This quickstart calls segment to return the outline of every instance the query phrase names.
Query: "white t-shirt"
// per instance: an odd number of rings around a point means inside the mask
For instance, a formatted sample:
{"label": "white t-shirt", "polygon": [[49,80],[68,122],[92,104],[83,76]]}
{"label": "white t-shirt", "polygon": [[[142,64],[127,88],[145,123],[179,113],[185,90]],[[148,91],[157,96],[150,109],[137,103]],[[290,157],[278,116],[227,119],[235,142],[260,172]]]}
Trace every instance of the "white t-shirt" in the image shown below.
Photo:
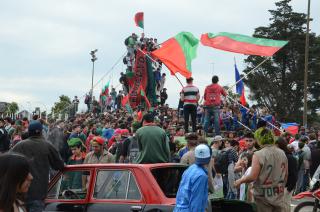
{"label": "white t-shirt", "polygon": [[297,152],[299,148],[298,145],[299,141],[297,140],[294,141],[290,144],[294,147],[294,151]]}
{"label": "white t-shirt", "polygon": [[[245,201],[245,186],[246,188],[245,183],[242,183],[240,186],[240,200]],[[243,176],[248,176],[251,172],[251,167],[249,167],[246,171]]]}

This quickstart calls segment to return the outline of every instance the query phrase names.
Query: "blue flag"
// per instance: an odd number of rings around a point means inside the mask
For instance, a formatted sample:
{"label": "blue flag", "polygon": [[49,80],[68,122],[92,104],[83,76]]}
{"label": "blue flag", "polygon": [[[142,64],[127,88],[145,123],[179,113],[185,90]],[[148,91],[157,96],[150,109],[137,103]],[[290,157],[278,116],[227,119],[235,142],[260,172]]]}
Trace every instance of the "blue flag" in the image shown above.
{"label": "blue flag", "polygon": [[244,89],[243,85],[243,81],[242,80],[239,82],[238,81],[241,79],[239,72],[237,68],[237,66],[235,63],[234,67],[235,65],[235,78],[236,82],[238,82],[237,84],[236,85],[236,93],[240,95],[242,95],[243,87]]}

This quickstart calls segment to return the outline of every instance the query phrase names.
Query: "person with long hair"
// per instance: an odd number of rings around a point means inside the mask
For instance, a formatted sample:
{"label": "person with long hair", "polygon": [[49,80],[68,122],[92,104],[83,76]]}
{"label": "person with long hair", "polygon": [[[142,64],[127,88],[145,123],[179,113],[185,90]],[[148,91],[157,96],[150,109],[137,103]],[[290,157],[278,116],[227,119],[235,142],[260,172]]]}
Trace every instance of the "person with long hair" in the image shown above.
{"label": "person with long hair", "polygon": [[26,209],[22,200],[21,197],[28,192],[31,182],[33,178],[30,171],[30,165],[28,161],[24,156],[17,154],[7,153],[0,156],[0,212],[26,212]]}

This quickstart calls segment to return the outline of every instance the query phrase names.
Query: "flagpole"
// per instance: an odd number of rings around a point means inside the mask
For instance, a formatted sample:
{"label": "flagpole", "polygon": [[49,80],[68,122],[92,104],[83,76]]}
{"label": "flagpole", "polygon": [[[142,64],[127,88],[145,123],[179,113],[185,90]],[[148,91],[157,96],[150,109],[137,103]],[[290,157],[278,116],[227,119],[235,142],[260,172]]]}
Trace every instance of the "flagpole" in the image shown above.
{"label": "flagpole", "polygon": [[[236,60],[234,55],[234,66],[237,66],[236,65]],[[236,88],[236,92],[237,94],[237,90]],[[236,84],[238,83],[237,81]],[[230,89],[229,87],[229,89],[228,92]],[[234,68],[235,68],[236,67],[234,67]],[[239,73],[239,75],[240,75],[240,74]]]}
{"label": "flagpole", "polygon": [[[155,60],[146,53],[139,48],[136,48],[140,51],[150,59],[154,62],[158,64],[159,64],[159,62]],[[182,83],[178,77],[177,77],[175,73],[174,75],[179,82],[182,87],[184,87]]]}
{"label": "flagpole", "polygon": [[175,73],[174,74],[174,75],[179,82],[182,88],[184,87],[182,83],[178,77],[177,77]]}
{"label": "flagpole", "polygon": [[[253,131],[253,130],[239,121],[237,120],[238,123],[245,128],[251,131]],[[228,117],[233,119],[234,118],[230,115],[228,115]]]}
{"label": "flagpole", "polygon": [[244,74],[244,76],[240,78],[237,82],[230,87],[229,86],[228,92],[232,90],[231,89],[235,86],[243,79],[247,78],[247,76],[255,71],[263,64],[272,57],[266,57],[263,61],[250,71],[248,73]]}

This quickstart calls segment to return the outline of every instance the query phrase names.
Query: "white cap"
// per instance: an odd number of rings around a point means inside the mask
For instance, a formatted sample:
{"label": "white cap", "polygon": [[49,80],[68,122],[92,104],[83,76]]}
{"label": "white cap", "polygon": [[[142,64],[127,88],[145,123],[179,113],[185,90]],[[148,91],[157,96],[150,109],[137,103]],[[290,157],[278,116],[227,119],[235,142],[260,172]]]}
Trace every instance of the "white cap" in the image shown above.
{"label": "white cap", "polygon": [[216,141],[221,141],[225,139],[221,136],[219,135],[218,135],[213,138],[214,143]]}
{"label": "white cap", "polygon": [[195,149],[195,163],[200,165],[201,164],[208,164],[210,162],[211,156],[210,148],[206,145],[205,144],[202,144],[198,145]]}

